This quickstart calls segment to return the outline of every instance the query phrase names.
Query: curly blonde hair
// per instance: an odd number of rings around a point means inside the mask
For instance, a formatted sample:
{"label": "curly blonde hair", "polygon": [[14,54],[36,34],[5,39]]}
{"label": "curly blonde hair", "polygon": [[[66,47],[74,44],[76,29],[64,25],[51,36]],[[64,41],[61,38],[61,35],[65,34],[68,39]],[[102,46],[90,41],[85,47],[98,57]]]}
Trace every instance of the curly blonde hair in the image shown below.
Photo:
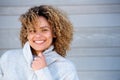
{"label": "curly blonde hair", "polygon": [[27,30],[30,30],[28,29],[34,26],[32,25],[35,25],[37,20],[39,16],[42,16],[47,19],[48,23],[51,25],[53,32],[53,33],[56,37],[53,40],[54,50],[59,54],[64,57],[66,54],[67,50],[71,49],[70,48],[70,44],[72,40],[73,34],[73,26],[66,15],[66,14],[61,11],[61,10],[49,5],[42,5],[40,6],[36,6],[29,9],[27,13],[26,11],[26,13],[21,15],[20,17],[21,25],[22,25],[20,33],[20,39],[23,47],[26,42],[27,40],[28,42],[27,35]]}

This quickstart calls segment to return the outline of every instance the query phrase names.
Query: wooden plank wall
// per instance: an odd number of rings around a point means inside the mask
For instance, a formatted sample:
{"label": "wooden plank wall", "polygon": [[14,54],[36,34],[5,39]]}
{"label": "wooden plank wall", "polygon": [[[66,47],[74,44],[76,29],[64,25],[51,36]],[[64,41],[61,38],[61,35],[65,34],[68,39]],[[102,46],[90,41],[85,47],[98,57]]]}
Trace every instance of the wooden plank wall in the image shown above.
{"label": "wooden plank wall", "polygon": [[64,10],[68,13],[68,15],[74,26],[74,39],[73,41],[71,50],[68,55],[68,58],[74,62],[76,66],[79,76],[80,80],[120,80],[120,0],[0,0],[0,55],[1,55],[7,50],[12,49],[16,49],[21,48],[19,39],[19,35],[20,23],[18,19],[20,14],[24,13],[29,7],[42,4],[48,4],[56,6]]}

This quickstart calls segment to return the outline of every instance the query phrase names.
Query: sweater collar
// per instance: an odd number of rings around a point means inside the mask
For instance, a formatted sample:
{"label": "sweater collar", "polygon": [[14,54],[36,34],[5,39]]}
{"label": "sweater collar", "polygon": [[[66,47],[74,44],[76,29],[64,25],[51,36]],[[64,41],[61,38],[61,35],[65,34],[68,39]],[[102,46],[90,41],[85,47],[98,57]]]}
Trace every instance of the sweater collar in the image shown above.
{"label": "sweater collar", "polygon": [[[54,46],[50,46],[48,49],[43,52],[43,54],[45,57],[47,64],[48,65],[56,61],[60,56],[61,55],[58,55],[54,50],[53,52]],[[30,47],[29,42],[26,42],[23,48],[23,54],[28,64],[31,65],[32,61],[33,61],[33,57]]]}

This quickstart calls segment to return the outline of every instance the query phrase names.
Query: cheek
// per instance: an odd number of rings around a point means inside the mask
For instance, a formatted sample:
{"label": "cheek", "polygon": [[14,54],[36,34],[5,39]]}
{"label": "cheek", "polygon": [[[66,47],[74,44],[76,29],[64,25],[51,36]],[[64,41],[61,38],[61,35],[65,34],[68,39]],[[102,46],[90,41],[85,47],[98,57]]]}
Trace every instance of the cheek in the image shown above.
{"label": "cheek", "polygon": [[32,36],[30,35],[27,36],[28,41],[30,41],[32,38]]}
{"label": "cheek", "polygon": [[46,36],[49,38],[53,38],[53,37],[52,33],[48,33]]}

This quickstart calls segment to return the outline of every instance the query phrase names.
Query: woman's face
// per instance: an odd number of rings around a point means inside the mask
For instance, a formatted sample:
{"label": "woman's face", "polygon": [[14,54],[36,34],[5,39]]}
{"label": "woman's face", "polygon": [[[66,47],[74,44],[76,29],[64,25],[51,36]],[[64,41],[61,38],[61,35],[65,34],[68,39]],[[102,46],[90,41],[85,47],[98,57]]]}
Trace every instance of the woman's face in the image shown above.
{"label": "woman's face", "polygon": [[41,16],[38,18],[38,22],[37,26],[34,26],[34,29],[30,29],[28,32],[28,36],[27,37],[30,45],[38,55],[40,53],[42,52],[46,49],[49,48],[52,43],[53,37],[52,33],[52,29],[50,25],[46,19],[47,18],[45,18]]}

